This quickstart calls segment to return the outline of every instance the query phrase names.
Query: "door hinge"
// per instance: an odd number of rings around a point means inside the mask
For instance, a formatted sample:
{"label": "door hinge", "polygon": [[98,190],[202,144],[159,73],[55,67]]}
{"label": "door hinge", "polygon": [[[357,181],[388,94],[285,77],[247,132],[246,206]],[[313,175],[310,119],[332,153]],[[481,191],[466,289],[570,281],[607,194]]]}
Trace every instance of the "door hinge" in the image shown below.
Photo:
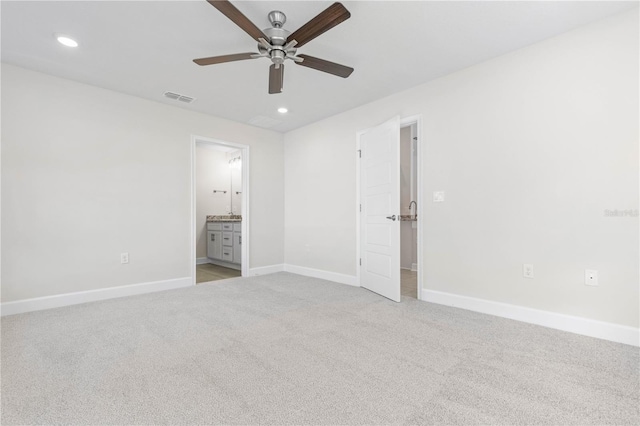
{"label": "door hinge", "polygon": [[359,262],[360,267],[362,264],[362,260],[360,257]]}
{"label": "door hinge", "polygon": [[362,212],[362,204],[360,204],[359,207],[359,211]]}
{"label": "door hinge", "polygon": [[362,154],[361,156],[362,152],[362,150],[358,150],[358,152],[357,150],[359,158],[361,158]]}

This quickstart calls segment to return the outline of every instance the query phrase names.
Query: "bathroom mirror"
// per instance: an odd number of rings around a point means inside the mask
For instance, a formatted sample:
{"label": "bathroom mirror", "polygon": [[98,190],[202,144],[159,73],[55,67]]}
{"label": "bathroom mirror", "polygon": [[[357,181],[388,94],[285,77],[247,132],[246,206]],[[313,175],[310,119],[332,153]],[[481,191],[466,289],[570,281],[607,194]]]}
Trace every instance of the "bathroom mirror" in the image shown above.
{"label": "bathroom mirror", "polygon": [[230,214],[239,215],[242,213],[242,159],[240,151],[236,151],[229,154],[230,184]]}

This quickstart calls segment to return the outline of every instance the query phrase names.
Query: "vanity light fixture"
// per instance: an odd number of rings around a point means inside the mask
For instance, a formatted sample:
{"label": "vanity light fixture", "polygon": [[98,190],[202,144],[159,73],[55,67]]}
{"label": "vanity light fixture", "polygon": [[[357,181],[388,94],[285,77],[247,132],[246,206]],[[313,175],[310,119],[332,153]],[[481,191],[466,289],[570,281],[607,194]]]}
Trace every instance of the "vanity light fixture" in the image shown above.
{"label": "vanity light fixture", "polygon": [[54,36],[58,42],[68,47],[78,47],[78,42],[73,39],[65,35],[58,34],[54,34]]}
{"label": "vanity light fixture", "polygon": [[282,114],[284,114],[288,112],[288,109],[284,107],[279,107],[277,111]]}
{"label": "vanity light fixture", "polygon": [[228,161],[229,163],[229,167],[235,169],[240,169],[241,167],[241,158],[240,156],[232,158]]}

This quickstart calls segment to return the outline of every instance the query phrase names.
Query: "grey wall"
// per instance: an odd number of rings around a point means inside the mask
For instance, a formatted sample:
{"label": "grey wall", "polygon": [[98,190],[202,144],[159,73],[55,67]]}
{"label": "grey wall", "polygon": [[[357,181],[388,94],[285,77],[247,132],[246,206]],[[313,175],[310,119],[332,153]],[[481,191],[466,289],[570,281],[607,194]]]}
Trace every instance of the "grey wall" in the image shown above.
{"label": "grey wall", "polygon": [[[281,134],[93,87],[3,64],[2,77],[2,301],[6,302],[37,297],[171,279],[191,276],[191,134],[249,145],[251,150],[251,220],[251,268],[283,263],[283,138]],[[120,265],[120,252],[129,252],[130,264]]]}
{"label": "grey wall", "polygon": [[[638,127],[638,9],[559,36],[291,132],[285,134],[285,263],[350,275],[356,275],[356,133],[395,116],[422,115],[421,162],[424,173],[421,213],[425,226],[423,245],[425,266],[423,288],[625,325],[638,327],[639,276],[638,217],[605,217],[605,209],[634,210],[639,208]],[[599,287],[584,286],[584,269],[598,269],[600,276]],[[535,279],[522,278],[522,263],[534,263]],[[446,190],[445,203],[431,203],[433,190]]]}

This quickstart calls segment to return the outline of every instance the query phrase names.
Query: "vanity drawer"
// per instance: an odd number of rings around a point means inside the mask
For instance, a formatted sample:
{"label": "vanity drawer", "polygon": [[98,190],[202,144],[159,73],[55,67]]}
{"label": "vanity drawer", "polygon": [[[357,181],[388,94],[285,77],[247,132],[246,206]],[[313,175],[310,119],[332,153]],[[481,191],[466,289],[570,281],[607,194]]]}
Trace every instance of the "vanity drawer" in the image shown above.
{"label": "vanity drawer", "polygon": [[222,230],[222,225],[221,223],[209,222],[207,224],[207,230],[212,231],[218,231]]}
{"label": "vanity drawer", "polygon": [[241,223],[234,223],[233,226],[233,231],[236,232],[241,232]]}
{"label": "vanity drawer", "polygon": [[222,223],[222,230],[225,231],[233,231],[233,223]]}
{"label": "vanity drawer", "polygon": [[223,232],[222,235],[222,242],[223,246],[232,246],[233,244],[233,233],[231,232]]}
{"label": "vanity drawer", "polygon": [[229,262],[233,262],[233,248],[231,247],[224,246],[222,250],[222,260],[225,261]]}

